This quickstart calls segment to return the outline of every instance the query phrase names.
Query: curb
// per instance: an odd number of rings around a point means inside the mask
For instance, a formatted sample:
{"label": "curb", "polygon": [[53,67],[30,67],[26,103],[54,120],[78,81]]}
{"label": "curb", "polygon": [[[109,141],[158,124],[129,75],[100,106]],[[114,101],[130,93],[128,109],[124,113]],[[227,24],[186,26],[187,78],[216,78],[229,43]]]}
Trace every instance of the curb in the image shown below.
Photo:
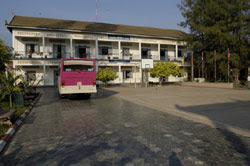
{"label": "curb", "polygon": [[0,153],[2,152],[5,146],[10,140],[13,136],[19,127],[30,113],[32,110],[32,109],[39,100],[41,96],[41,92],[36,98],[28,107],[25,111],[15,122],[8,130],[2,138],[0,142]]}

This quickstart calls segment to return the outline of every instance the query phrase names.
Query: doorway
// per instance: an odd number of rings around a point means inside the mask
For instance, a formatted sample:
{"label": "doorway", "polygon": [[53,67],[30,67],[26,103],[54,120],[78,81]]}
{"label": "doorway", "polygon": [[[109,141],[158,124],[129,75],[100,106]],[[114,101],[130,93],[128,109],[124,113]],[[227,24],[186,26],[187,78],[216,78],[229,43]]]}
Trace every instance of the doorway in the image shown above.
{"label": "doorway", "polygon": [[76,46],[76,57],[81,58],[87,58],[87,52],[86,47],[82,46]]}
{"label": "doorway", "polygon": [[141,51],[142,59],[150,59],[151,52],[150,49],[144,48],[143,47]]}
{"label": "doorway", "polygon": [[54,70],[54,86],[57,86],[58,84],[58,70]]}

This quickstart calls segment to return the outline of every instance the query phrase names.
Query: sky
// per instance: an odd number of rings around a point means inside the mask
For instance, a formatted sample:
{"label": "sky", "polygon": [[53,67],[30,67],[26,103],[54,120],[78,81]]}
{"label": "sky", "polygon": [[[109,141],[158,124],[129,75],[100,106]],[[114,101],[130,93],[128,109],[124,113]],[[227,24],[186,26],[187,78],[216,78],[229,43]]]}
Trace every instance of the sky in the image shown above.
{"label": "sky", "polygon": [[[161,28],[170,29],[177,29],[188,33],[188,30],[177,25],[184,20],[179,9],[178,10],[177,4],[180,3],[180,0],[98,0],[98,22],[102,22],[106,23],[131,25]],[[96,22],[96,0],[1,0],[0,7],[0,39],[3,39],[11,47],[11,34],[5,26],[5,21],[6,19],[9,23],[13,16],[12,12],[16,15],[37,17],[41,17],[85,21]]]}

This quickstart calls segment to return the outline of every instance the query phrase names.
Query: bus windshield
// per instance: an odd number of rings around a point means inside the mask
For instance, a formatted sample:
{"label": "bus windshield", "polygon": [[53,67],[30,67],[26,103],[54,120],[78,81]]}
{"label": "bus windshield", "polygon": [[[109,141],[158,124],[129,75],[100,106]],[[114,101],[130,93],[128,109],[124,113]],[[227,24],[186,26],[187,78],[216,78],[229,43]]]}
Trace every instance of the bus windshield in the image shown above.
{"label": "bus windshield", "polygon": [[63,63],[63,71],[66,72],[93,72],[94,70],[94,65],[93,61],[85,61],[69,60],[65,60]]}

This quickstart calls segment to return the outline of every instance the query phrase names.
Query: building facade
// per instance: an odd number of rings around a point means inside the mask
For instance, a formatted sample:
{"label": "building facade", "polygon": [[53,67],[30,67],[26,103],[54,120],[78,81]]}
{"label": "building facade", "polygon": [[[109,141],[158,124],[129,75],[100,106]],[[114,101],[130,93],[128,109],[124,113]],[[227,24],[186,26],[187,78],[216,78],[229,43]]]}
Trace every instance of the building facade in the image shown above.
{"label": "building facade", "polygon": [[[14,16],[12,20],[6,26],[12,34],[13,60],[13,65],[17,74],[23,74],[26,78],[33,77],[38,81],[42,79],[38,85],[57,85],[58,70],[58,66],[61,58],[91,58],[96,60],[96,64],[98,69],[107,67],[111,67],[117,74],[118,78],[110,83],[118,84],[129,83],[141,83],[145,80],[142,67],[142,59],[152,59],[154,63],[159,62],[172,61],[176,63],[184,70],[184,74],[180,77],[169,77],[167,81],[182,81],[188,78],[188,74],[190,70],[190,64],[186,62],[182,64],[182,58],[186,53],[186,47],[184,43],[177,41],[184,33],[180,31],[154,28],[98,23],[55,19],[17,16]],[[153,78],[149,77],[149,81],[158,82],[159,78]]]}

